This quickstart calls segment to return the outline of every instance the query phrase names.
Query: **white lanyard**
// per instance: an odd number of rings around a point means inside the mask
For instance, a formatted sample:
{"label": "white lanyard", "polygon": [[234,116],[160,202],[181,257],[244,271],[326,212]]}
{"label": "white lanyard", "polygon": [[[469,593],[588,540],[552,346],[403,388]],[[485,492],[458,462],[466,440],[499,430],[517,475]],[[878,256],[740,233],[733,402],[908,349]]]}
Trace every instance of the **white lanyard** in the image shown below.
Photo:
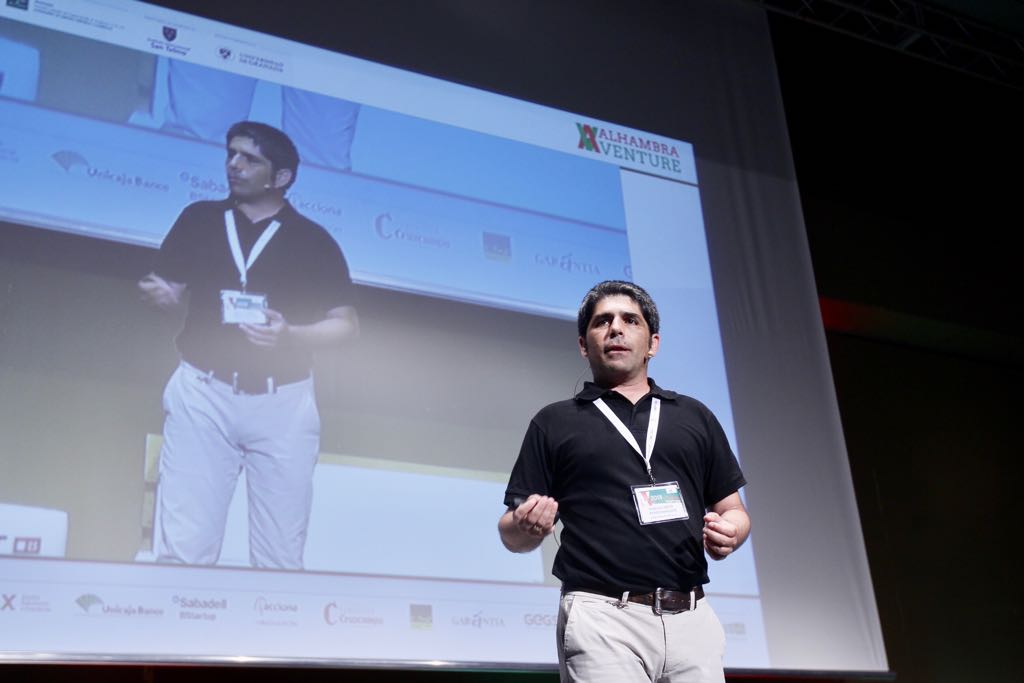
{"label": "white lanyard", "polygon": [[630,431],[600,397],[593,402],[597,407],[639,455],[643,460],[652,483],[655,482],[652,472],[650,462],[656,440],[658,427],[660,419],[660,399],[653,396],[646,438],[646,452],[641,450],[634,436]]}
{"label": "white lanyard", "polygon": [[243,258],[236,225],[232,210],[225,210],[225,222],[227,237],[233,258],[239,273],[242,290],[245,291],[247,280],[247,273],[280,226],[280,222],[275,220],[268,225],[251,249],[247,260]]}

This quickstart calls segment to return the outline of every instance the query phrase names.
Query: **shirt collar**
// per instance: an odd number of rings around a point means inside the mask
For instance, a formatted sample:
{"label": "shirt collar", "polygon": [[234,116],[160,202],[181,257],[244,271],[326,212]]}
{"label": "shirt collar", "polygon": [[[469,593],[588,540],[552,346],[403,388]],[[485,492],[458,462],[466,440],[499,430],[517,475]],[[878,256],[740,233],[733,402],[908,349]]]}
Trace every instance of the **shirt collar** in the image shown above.
{"label": "shirt collar", "polygon": [[237,208],[237,202],[230,197],[225,200],[225,204],[234,211],[238,223],[242,225],[257,226],[266,226],[275,219],[284,225],[296,211],[287,199],[284,200],[284,204],[277,213],[260,221],[254,223],[248,219],[244,212]]}
{"label": "shirt collar", "polygon": [[[601,387],[592,382],[586,381],[582,390],[574,398],[579,401],[593,401],[606,395],[612,394],[619,395],[612,390]],[[649,377],[650,392],[644,397],[652,396],[656,396],[664,400],[676,401],[680,394],[670,390],[663,389],[657,385],[654,379]]]}

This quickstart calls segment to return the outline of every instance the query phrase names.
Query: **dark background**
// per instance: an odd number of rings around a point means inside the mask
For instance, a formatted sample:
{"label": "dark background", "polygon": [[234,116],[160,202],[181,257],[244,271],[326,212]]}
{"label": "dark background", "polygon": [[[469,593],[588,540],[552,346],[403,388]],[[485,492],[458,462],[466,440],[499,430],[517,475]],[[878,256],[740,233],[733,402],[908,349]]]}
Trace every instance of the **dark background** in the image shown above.
{"label": "dark background", "polygon": [[[1022,223],[1017,205],[1024,138],[1018,129],[1024,119],[1022,91],[978,79],[778,14],[768,15],[835,382],[890,666],[899,681],[1018,681],[1023,595],[1011,557],[1019,538],[1013,506],[1021,474],[1016,420],[1024,334],[1015,233]],[[571,79],[556,77],[542,83],[520,74],[514,50],[572,50],[577,62],[560,53],[566,72],[577,70],[580,91],[598,86],[599,48],[584,43],[569,46],[549,40],[552,31],[573,26],[580,2],[547,12],[557,26],[534,26],[527,2],[522,12],[505,12],[508,45],[495,44],[493,27],[476,33],[472,24],[445,27],[434,39],[450,46],[398,63],[369,25],[348,52],[474,85],[493,77],[509,84],[509,94],[558,106],[574,94],[546,89]],[[3,668],[5,681],[182,681],[191,679],[239,681],[338,680],[395,681],[556,681],[556,675],[349,670],[30,665]],[[471,2],[383,2],[389,41],[423,32],[436,5]],[[344,3],[301,3],[294,16],[304,38],[330,46],[335,22],[345,20]],[[249,2],[248,26],[288,37],[288,28],[273,24],[281,3]],[[228,22],[238,9],[231,3],[161,2]],[[672,1],[635,4],[639,46],[645,19],[672,15]],[[592,115],[618,121],[612,113],[593,111]],[[489,21],[484,11],[473,20]]]}
{"label": "dark background", "polygon": [[[899,681],[1020,681],[1019,641],[1024,630],[1024,600],[1016,568],[1015,490],[1020,483],[1019,396],[1023,335],[1018,240],[1024,109],[1023,93],[774,14],[770,22],[818,291],[823,303],[831,362],[889,662]],[[862,320],[827,313],[835,301],[861,305]]]}

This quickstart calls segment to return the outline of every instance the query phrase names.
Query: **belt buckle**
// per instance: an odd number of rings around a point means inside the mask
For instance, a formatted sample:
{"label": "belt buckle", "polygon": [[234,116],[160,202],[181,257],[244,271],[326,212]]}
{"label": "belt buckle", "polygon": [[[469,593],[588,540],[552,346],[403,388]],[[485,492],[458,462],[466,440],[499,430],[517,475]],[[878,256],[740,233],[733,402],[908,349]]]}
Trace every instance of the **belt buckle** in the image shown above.
{"label": "belt buckle", "polygon": [[662,589],[661,587],[657,587],[654,592],[654,600],[652,608],[654,613],[659,616],[663,614],[663,611],[661,607],[661,599]]}

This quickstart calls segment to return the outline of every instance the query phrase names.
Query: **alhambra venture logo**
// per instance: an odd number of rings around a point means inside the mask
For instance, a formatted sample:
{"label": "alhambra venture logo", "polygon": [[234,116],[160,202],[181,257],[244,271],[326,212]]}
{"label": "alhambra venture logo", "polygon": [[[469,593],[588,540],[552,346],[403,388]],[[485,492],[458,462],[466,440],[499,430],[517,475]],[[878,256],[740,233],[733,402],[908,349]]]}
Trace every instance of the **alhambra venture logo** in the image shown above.
{"label": "alhambra venture logo", "polygon": [[660,171],[682,172],[682,165],[679,151],[675,145],[645,137],[608,128],[577,122],[576,126],[579,134],[578,149],[583,150],[622,161],[636,164]]}

